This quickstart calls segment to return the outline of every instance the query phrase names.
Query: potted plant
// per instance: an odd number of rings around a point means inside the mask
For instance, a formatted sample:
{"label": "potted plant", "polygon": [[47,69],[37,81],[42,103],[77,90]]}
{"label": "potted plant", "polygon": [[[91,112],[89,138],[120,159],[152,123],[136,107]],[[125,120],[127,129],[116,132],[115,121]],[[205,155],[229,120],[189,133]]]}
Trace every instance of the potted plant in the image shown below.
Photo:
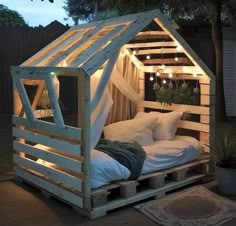
{"label": "potted plant", "polygon": [[219,130],[221,131],[217,131],[210,145],[206,145],[210,148],[210,153],[215,163],[215,171],[217,183],[218,183],[219,191],[225,194],[230,195],[236,195],[236,138],[235,134],[230,134],[229,130]]}

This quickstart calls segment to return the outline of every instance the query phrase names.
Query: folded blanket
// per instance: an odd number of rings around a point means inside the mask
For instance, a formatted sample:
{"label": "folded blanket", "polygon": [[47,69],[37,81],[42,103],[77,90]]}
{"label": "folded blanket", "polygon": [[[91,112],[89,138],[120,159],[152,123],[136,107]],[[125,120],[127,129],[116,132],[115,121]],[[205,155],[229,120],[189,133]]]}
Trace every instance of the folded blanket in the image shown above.
{"label": "folded blanket", "polygon": [[129,179],[137,179],[139,176],[141,172],[144,161],[146,157],[146,154],[142,147],[137,143],[132,143],[116,141],[112,141],[105,139],[101,139],[95,147],[96,150],[104,152],[129,169],[131,173]]}

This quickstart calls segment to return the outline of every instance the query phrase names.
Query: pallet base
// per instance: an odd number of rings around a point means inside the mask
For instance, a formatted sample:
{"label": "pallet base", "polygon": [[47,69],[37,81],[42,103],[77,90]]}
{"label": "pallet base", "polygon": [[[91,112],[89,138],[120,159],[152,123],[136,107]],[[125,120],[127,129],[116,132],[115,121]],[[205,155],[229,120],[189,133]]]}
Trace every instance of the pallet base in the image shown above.
{"label": "pallet base", "polygon": [[[137,181],[119,181],[92,191],[91,194],[91,204],[92,208],[90,210],[81,208],[76,204],[76,198],[81,199],[73,190],[68,189],[68,190],[58,184],[58,188],[62,189],[65,194],[73,195],[73,199],[69,199],[64,195],[50,191],[41,186],[43,183],[35,183],[37,177],[40,177],[25,169],[23,174],[21,169],[16,168],[16,172],[17,178],[30,184],[40,189],[42,194],[46,195],[48,197],[52,196],[72,206],[74,210],[92,219],[106,215],[108,211],[133,203],[150,198],[159,198],[166,195],[169,192],[174,190],[200,181],[200,182],[207,178],[209,179],[210,171],[209,172],[211,162],[209,156],[206,156],[201,159],[169,169],[158,172],[140,176]],[[45,178],[39,178],[37,179],[43,181]],[[50,181],[46,182],[50,184]]]}

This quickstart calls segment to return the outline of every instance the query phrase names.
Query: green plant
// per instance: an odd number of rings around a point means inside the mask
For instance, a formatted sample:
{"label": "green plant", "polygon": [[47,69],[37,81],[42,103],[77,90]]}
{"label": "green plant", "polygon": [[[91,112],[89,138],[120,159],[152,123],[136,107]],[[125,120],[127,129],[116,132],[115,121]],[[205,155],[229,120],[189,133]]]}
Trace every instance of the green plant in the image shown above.
{"label": "green plant", "polygon": [[231,134],[230,134],[229,130],[220,130],[218,131],[217,131],[214,137],[211,142],[211,145],[207,145],[210,149],[210,153],[216,165],[217,166],[225,168],[231,168],[236,169],[236,136]]}

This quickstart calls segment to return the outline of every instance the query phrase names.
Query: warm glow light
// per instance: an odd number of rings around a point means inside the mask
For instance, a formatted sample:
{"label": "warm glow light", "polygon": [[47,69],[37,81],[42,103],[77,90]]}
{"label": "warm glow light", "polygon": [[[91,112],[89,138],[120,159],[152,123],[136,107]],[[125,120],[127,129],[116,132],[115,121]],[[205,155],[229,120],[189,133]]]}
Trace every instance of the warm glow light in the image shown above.
{"label": "warm glow light", "polygon": [[180,51],[181,50],[181,46],[178,45],[176,48],[177,51]]}
{"label": "warm glow light", "polygon": [[55,76],[57,74],[54,72],[49,73],[53,76]]}
{"label": "warm glow light", "polygon": [[156,76],[160,76],[160,72],[156,72]]}
{"label": "warm glow light", "polygon": [[193,77],[197,77],[197,75],[194,71],[193,76]]}
{"label": "warm glow light", "polygon": [[165,64],[162,64],[161,67],[163,69],[165,69]]}
{"label": "warm glow light", "polygon": [[163,80],[163,84],[166,84],[167,83],[165,79]]}
{"label": "warm glow light", "polygon": [[154,80],[154,77],[152,76],[150,76],[149,80],[152,81]]}
{"label": "warm glow light", "polygon": [[63,63],[64,68],[65,67],[67,66],[67,62],[65,60]]}
{"label": "warm glow light", "polygon": [[146,59],[150,59],[151,58],[149,54],[148,56],[147,54]]}
{"label": "warm glow light", "polygon": [[135,55],[136,55],[137,51],[136,53],[136,50],[133,50],[132,54]]}
{"label": "warm glow light", "polygon": [[175,61],[177,62],[178,61],[178,57],[175,57]]}
{"label": "warm glow light", "polygon": [[170,72],[168,76],[170,77],[168,78],[172,78],[173,77],[173,73]]}

